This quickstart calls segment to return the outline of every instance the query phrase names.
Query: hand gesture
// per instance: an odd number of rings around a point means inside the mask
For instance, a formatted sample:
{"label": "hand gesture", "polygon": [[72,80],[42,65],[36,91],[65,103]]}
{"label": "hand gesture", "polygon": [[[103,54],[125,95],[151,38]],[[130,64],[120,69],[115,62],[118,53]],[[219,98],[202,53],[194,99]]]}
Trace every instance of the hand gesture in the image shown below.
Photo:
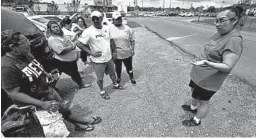
{"label": "hand gesture", "polygon": [[198,61],[195,61],[191,62],[193,65],[205,67],[208,66],[208,61],[206,60],[202,60]]}

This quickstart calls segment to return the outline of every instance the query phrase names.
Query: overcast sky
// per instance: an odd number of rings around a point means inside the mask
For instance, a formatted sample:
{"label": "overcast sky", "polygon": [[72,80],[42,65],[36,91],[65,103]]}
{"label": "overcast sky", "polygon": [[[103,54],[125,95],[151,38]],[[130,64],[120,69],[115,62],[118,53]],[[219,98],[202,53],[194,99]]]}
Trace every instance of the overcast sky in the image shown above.
{"label": "overcast sky", "polygon": [[[221,7],[219,6],[225,5],[223,6],[228,6],[233,4],[238,3],[239,0],[138,0],[138,6],[142,7],[142,1],[143,1],[143,7],[149,7],[147,6],[154,7],[163,7],[163,1],[165,2],[164,7],[168,7],[171,5],[172,8],[180,7],[183,8],[189,8],[192,4],[194,8],[195,7],[203,6],[206,8],[210,6]],[[134,5],[133,2],[135,0],[112,0],[112,3],[115,5],[123,4],[129,6],[129,5],[133,6]],[[54,0],[57,3],[62,4],[65,2],[70,2],[73,0]],[[89,5],[93,4],[93,0],[81,0],[81,3],[88,3]],[[51,2],[52,0],[39,0],[42,2]],[[222,2],[224,1],[224,3]]]}

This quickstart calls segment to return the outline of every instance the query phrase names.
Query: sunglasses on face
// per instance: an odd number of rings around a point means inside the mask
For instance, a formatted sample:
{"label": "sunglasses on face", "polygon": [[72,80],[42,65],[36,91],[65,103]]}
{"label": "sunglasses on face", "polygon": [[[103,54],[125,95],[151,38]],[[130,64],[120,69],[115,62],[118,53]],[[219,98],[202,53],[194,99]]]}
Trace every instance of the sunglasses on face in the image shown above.
{"label": "sunglasses on face", "polygon": [[223,25],[225,22],[229,21],[232,21],[237,17],[233,17],[233,18],[226,19],[224,18],[216,19],[214,22],[215,26],[217,24]]}

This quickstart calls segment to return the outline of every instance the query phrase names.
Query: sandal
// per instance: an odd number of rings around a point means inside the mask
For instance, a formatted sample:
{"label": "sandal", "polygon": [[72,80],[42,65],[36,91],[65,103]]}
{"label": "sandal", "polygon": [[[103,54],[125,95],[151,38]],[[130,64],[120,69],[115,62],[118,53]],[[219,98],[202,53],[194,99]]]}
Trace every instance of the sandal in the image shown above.
{"label": "sandal", "polygon": [[94,120],[90,123],[88,122],[82,122],[71,119],[66,120],[69,121],[70,121],[70,122],[75,124],[76,123],[84,125],[94,125],[100,123],[102,121],[101,117],[95,116],[97,117],[90,117]]}
{"label": "sandal", "polygon": [[86,127],[80,127],[82,126],[75,125],[75,130],[78,131],[88,131],[86,132],[93,131],[94,130],[94,126],[88,124],[84,124],[82,125]]}
{"label": "sandal", "polygon": [[94,122],[90,123],[89,124],[93,125],[98,124],[102,121],[101,117],[99,117],[95,116],[97,117],[92,117],[93,121]]}

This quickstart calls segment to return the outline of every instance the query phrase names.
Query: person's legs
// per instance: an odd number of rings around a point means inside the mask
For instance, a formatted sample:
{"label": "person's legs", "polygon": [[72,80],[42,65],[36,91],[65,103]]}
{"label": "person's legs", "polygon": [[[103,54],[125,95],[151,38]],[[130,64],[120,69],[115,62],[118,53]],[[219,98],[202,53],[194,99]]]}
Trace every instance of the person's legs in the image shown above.
{"label": "person's legs", "polygon": [[63,72],[69,75],[70,77],[71,75],[72,80],[78,84],[79,86],[79,88],[86,88],[91,86],[91,83],[85,84],[84,84],[80,75],[78,71],[78,67],[76,61],[72,62],[63,62],[65,63],[65,67],[64,67],[64,63],[62,67],[65,68],[65,70]]}
{"label": "person's legs", "polygon": [[205,118],[209,111],[209,101],[207,101],[199,100],[200,104],[201,105],[197,108],[197,112],[195,116],[199,119],[201,119]]}
{"label": "person's legs", "polygon": [[104,73],[106,68],[106,64],[104,63],[93,63],[93,67],[95,71],[95,73],[97,77],[97,83],[100,90],[101,91],[103,91],[103,83]]}
{"label": "person's legs", "polygon": [[115,65],[112,59],[108,62],[107,61],[106,73],[107,71],[111,79],[113,84],[113,88],[116,89],[121,89],[119,90],[125,89],[118,83],[117,83],[115,71]]}
{"label": "person's legs", "polygon": [[122,65],[122,60],[120,59],[115,59],[114,63],[115,61],[115,69],[117,77],[117,83],[120,83],[121,79]]}
{"label": "person's legs", "polygon": [[106,70],[108,73],[112,81],[113,85],[117,85],[117,83],[115,71],[115,65],[112,59],[106,63]]}
{"label": "person's legs", "polygon": [[95,71],[96,77],[97,75],[97,84],[100,90],[100,94],[103,98],[107,100],[110,99],[109,95],[104,91],[103,86],[103,82],[104,74],[106,67],[106,63],[93,63],[93,67]]}
{"label": "person's legs", "polygon": [[124,64],[126,68],[126,70],[129,76],[132,83],[135,84],[136,84],[136,82],[133,75],[133,70],[132,61],[132,57],[130,57],[128,58],[123,60]]}
{"label": "person's legs", "polygon": [[[192,112],[197,114],[192,118],[188,120],[184,120],[182,123],[183,125],[188,126],[197,126],[201,124],[201,119],[205,118],[209,111],[209,101],[211,98],[211,97],[217,92],[213,91],[206,90],[196,85],[194,88],[192,95],[193,98],[192,103],[189,109]],[[196,107],[196,110],[192,108],[195,107]]]}

